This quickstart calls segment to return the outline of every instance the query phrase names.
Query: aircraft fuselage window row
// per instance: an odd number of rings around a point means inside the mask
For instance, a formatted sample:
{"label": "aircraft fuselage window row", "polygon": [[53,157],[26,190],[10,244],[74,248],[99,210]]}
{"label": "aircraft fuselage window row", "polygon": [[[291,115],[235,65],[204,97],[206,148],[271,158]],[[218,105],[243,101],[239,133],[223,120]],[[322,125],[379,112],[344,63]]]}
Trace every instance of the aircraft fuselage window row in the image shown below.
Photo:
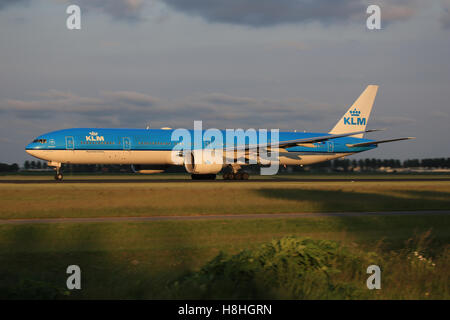
{"label": "aircraft fuselage window row", "polygon": [[[138,144],[141,145],[175,145],[179,143],[177,142],[165,142],[157,141],[145,142],[139,141]],[[80,144],[85,145],[96,145],[100,144],[105,145],[115,145],[116,143],[117,142],[99,141],[80,141]],[[32,143],[38,143],[45,144],[47,143],[47,139],[36,139],[32,141],[34,142]],[[117,144],[121,144],[120,140]],[[183,145],[183,143],[180,144]]]}
{"label": "aircraft fuselage window row", "polygon": [[[174,145],[178,143],[176,142],[163,142],[157,141],[147,142],[143,142],[139,141],[138,144],[141,145]],[[81,141],[80,144],[92,145],[94,144],[111,145],[116,144],[115,142],[101,141]],[[120,145],[121,143],[119,140],[118,144]],[[37,142],[36,140],[33,142]]]}

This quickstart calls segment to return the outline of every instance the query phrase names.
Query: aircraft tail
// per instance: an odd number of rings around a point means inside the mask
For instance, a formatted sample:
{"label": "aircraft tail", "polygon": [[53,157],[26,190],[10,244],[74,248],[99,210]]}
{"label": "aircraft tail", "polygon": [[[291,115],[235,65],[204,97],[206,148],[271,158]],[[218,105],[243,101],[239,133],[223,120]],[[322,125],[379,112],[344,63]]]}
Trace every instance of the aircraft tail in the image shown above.
{"label": "aircraft tail", "polygon": [[[378,85],[368,85],[367,87],[359,97],[347,111],[341,119],[337,123],[334,127],[329,133],[332,134],[342,134],[361,131],[365,130],[373,105],[378,89]],[[351,136],[353,137],[362,138],[364,134],[362,133]]]}

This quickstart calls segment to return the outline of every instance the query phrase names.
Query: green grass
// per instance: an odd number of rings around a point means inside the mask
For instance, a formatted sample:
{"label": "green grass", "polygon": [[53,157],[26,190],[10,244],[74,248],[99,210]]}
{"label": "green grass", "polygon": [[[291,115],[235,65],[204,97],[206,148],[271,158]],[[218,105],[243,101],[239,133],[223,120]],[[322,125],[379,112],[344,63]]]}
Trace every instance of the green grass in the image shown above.
{"label": "green grass", "polygon": [[[423,254],[435,257],[443,253],[450,239],[450,219],[444,215],[423,216],[330,217],[322,218],[210,221],[172,221],[145,223],[114,223],[27,225],[0,225],[0,298],[10,298],[19,292],[22,297],[31,294],[20,283],[24,280],[43,283],[61,290],[65,290],[66,267],[74,263],[82,268],[82,291],[72,292],[68,298],[146,298],[150,299],[180,297],[169,285],[184,274],[197,270],[221,251],[236,253],[243,249],[252,249],[263,243],[289,235],[322,239],[336,240],[357,251],[379,250],[377,242],[384,238],[383,253],[402,248],[408,239],[431,229],[434,240]],[[384,273],[385,278],[394,281],[395,285],[384,282],[383,290],[364,298],[449,298],[448,292],[436,289],[431,296],[424,296],[429,288],[404,274],[400,281]],[[439,273],[428,275],[428,282],[437,279],[448,286],[448,271],[439,269]],[[398,261],[395,266],[390,265],[389,269],[398,269],[396,276],[407,269],[407,261]],[[346,279],[359,287],[364,286],[359,279]],[[381,257],[375,261],[382,267],[389,259]],[[192,298],[188,292],[180,298]],[[362,271],[368,266],[360,265]]]}
{"label": "green grass", "polygon": [[[380,247],[380,243],[370,248],[355,248],[332,240],[314,239],[296,236],[288,236],[268,242],[253,249],[246,249],[234,255],[221,253],[207,263],[198,271],[193,272],[172,282],[169,288],[179,297],[244,299],[344,299],[403,298],[418,298],[422,297],[449,298],[447,269],[450,261],[450,251],[447,246],[440,255],[434,257],[426,256],[427,250],[428,233],[425,234],[406,244],[405,248],[396,252],[384,252]],[[382,271],[382,291],[370,291],[365,284],[368,276],[363,266],[372,266],[375,263]]]}
{"label": "green grass", "polygon": [[251,183],[215,182],[216,183],[200,182],[193,183],[189,182],[138,183],[46,184],[0,184],[0,219],[25,218],[88,217],[131,216],[188,215],[274,213],[361,211],[426,210],[450,210],[450,182],[446,181],[342,182],[300,182],[294,181]]}
{"label": "green grass", "polygon": [[[359,299],[450,299],[449,271],[450,215],[425,214],[407,216],[321,217],[278,219],[215,220],[94,223],[68,223],[54,224],[0,225],[0,298],[110,298],[131,299],[199,298],[198,292],[186,290],[178,292],[171,284],[188,274],[199,270],[222,251],[233,255],[245,249],[254,249],[264,243],[290,235],[339,241],[357,257],[351,268],[344,268],[336,279],[339,283],[361,289]],[[183,215],[353,211],[432,210],[450,210],[450,181],[342,182],[318,182],[276,181],[260,183],[207,182],[63,184],[0,184],[0,219],[24,218]],[[368,252],[383,270],[381,290],[366,292],[365,285]],[[65,295],[66,267],[73,263],[82,268],[82,290]],[[345,293],[334,291],[325,286],[316,286],[310,297],[325,299],[346,297]],[[421,255],[432,259],[436,265],[434,269],[425,268],[409,254],[411,250],[420,250]],[[426,244],[407,244],[408,239],[419,237],[430,229],[433,241]],[[268,298],[287,297],[282,291]],[[213,292],[210,297],[217,297],[221,292]]]}

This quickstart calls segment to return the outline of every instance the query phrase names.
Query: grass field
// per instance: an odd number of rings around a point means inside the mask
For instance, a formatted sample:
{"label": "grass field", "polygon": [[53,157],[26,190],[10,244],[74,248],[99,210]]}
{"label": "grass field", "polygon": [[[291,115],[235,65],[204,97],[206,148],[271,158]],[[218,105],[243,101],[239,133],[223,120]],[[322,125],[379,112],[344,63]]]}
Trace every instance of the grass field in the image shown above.
{"label": "grass field", "polygon": [[[448,269],[450,265],[449,245],[450,235],[450,219],[448,215],[425,214],[406,216],[336,217],[317,217],[278,219],[167,221],[141,223],[123,222],[0,225],[0,298],[124,298],[202,298],[195,292],[175,292],[171,283],[187,273],[197,270],[221,251],[233,254],[245,249],[253,249],[263,243],[289,235],[339,241],[357,255],[371,253],[372,263],[379,264],[383,271],[382,290],[365,290],[365,265],[358,266],[356,270],[343,270],[336,279],[339,283],[351,284],[361,290],[360,299],[450,299]],[[241,214],[252,213],[411,210],[450,210],[450,181],[346,182],[325,182],[311,183],[286,181],[257,183],[208,182],[65,184],[0,184],[0,219],[25,218],[178,215]],[[82,270],[82,290],[65,295],[66,267],[72,264],[78,264]],[[430,269],[412,263],[408,254],[418,250],[423,257],[431,258],[436,266]],[[331,294],[325,286],[311,293],[310,298],[346,298],[344,293]],[[426,231],[430,231],[431,242],[418,241]]]}
{"label": "grass field", "polygon": [[130,216],[184,215],[271,213],[314,212],[366,211],[421,210],[437,210],[450,209],[450,181],[342,182],[266,182],[262,183],[204,182],[193,183],[189,181],[170,183],[135,183],[45,184],[0,184],[0,219],[23,218],[87,217]]}

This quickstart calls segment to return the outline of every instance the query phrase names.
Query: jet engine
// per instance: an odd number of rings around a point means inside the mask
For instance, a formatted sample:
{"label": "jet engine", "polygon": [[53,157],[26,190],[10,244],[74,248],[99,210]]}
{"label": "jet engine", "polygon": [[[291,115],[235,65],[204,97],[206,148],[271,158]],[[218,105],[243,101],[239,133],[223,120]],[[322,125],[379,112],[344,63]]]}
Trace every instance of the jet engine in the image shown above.
{"label": "jet engine", "polygon": [[218,173],[222,169],[224,165],[223,161],[222,154],[211,149],[212,150],[195,150],[188,152],[184,155],[184,165],[187,172],[196,175],[214,175]]}

